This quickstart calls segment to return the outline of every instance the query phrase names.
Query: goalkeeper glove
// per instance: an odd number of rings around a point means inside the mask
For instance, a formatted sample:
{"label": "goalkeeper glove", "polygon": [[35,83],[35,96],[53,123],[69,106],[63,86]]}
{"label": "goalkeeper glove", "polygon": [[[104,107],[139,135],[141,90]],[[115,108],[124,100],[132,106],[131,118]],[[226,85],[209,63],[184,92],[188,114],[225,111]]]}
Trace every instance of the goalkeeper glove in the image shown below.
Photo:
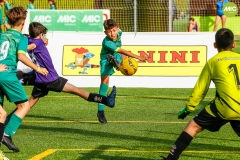
{"label": "goalkeeper glove", "polygon": [[178,114],[178,119],[183,119],[189,114],[191,113],[188,111],[187,110],[185,107],[183,108],[182,108]]}

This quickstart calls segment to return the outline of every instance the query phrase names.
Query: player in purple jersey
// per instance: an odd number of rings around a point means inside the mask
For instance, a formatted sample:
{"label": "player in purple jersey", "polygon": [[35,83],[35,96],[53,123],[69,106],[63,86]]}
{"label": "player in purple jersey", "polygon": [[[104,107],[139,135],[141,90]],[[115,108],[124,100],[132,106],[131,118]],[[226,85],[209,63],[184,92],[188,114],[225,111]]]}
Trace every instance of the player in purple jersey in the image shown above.
{"label": "player in purple jersey", "polygon": [[[116,88],[114,85],[112,91],[107,97],[99,94],[91,93],[88,92],[67,82],[68,80],[64,78],[59,76],[56,71],[52,62],[52,60],[45,43],[46,43],[44,36],[45,35],[48,29],[41,24],[37,22],[32,22],[29,26],[29,45],[28,49],[29,49],[28,53],[34,63],[38,66],[45,67],[48,71],[48,75],[46,76],[41,76],[39,73],[35,72],[36,76],[36,79],[34,87],[32,91],[32,94],[29,100],[29,103],[31,108],[36,104],[40,97],[43,97],[47,95],[49,91],[62,92],[70,93],[73,94],[77,95],[86,100],[90,102],[102,103],[112,108],[115,104],[116,92]],[[7,119],[12,115],[10,114]],[[31,45],[32,47],[29,46]]]}

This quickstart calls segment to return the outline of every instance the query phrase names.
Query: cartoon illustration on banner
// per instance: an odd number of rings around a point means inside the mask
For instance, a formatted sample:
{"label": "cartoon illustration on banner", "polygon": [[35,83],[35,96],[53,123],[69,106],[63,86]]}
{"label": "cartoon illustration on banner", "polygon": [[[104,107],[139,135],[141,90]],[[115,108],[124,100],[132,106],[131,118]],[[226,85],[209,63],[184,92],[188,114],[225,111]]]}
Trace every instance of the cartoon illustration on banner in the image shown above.
{"label": "cartoon illustration on banner", "polygon": [[[142,62],[138,61],[138,70],[134,76],[198,76],[200,73],[207,60],[207,46],[123,46],[128,50],[139,55],[149,55],[150,57],[146,62]],[[75,45],[71,46],[66,44],[63,48],[63,67],[62,74],[65,76],[81,75],[82,76],[100,76],[100,65],[99,67],[101,46],[79,45]],[[123,75],[117,70],[114,75],[118,76]]]}

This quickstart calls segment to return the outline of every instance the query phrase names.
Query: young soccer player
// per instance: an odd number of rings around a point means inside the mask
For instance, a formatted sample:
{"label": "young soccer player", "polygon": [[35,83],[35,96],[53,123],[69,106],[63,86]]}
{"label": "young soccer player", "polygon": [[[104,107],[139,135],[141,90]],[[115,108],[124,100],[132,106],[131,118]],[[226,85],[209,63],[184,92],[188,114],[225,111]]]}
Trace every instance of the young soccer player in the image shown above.
{"label": "young soccer player", "polygon": [[178,160],[181,154],[188,146],[191,142],[193,138],[198,133],[205,129],[214,132],[218,131],[222,126],[229,122],[237,135],[240,136],[240,108],[239,104],[240,100],[240,86],[239,75],[238,71],[240,67],[240,54],[233,52],[232,49],[237,45],[234,41],[234,36],[231,30],[223,28],[216,32],[215,36],[215,40],[214,47],[220,52],[207,61],[198,79],[190,97],[186,104],[186,107],[181,110],[178,115],[178,119],[184,119],[190,112],[194,111],[197,106],[204,98],[207,93],[211,81],[213,81],[215,85],[216,89],[216,97],[196,116],[191,120],[184,130],[180,135],[174,144],[167,158],[162,159],[169,160]]}
{"label": "young soccer player", "polygon": [[[33,22],[29,24],[29,44],[36,44],[32,46],[34,47],[29,49],[28,53],[32,60],[37,66],[41,66],[46,68],[49,72],[48,76],[43,76],[36,72],[36,79],[34,87],[32,91],[32,94],[29,100],[30,106],[31,107],[32,107],[38,102],[39,98],[43,97],[47,95],[49,91],[62,92],[74,94],[90,102],[102,103],[112,108],[115,104],[116,92],[116,88],[114,85],[112,91],[109,95],[108,97],[98,94],[90,93],[86,91],[67,82],[67,79],[60,77],[59,76],[56,71],[52,62],[52,60],[48,51],[48,50],[45,45],[46,45],[47,41],[45,41],[44,34],[46,34],[47,30],[48,29],[41,24],[37,22]],[[7,117],[11,117],[11,113],[10,115]]]}
{"label": "young soccer player", "polygon": [[[133,53],[122,48],[121,39],[122,32],[119,28],[118,24],[112,19],[107,19],[109,20],[105,20],[103,25],[105,30],[104,32],[107,36],[103,39],[101,52],[100,55],[100,61],[101,69],[100,67],[101,82],[99,92],[99,94],[104,95],[106,95],[107,89],[108,91],[109,78],[113,73],[114,75],[114,71],[113,67],[115,67],[118,71],[118,65],[119,63],[122,59],[122,54],[131,57],[138,59],[141,61],[147,60],[148,58],[149,57],[140,56],[133,54]],[[101,102],[98,105],[98,111],[97,116],[100,123],[107,123],[107,121],[104,112],[104,106]]]}
{"label": "young soccer player", "polygon": [[0,0],[0,35],[3,31],[3,26],[4,24],[2,12],[2,8],[4,5],[4,4],[3,0]]}
{"label": "young soccer player", "polygon": [[29,0],[29,4],[27,6],[28,9],[36,9],[36,7],[34,5],[34,0]]}
{"label": "young soccer player", "polygon": [[[22,7],[15,7],[7,11],[6,15],[9,23],[12,27],[0,36],[0,63],[5,65],[7,67],[4,71],[0,73],[0,113],[1,111],[0,118],[0,140],[3,136],[2,143],[8,146],[8,148],[14,151],[18,152],[19,150],[12,142],[12,137],[15,133],[19,127],[23,119],[30,109],[30,106],[25,92],[23,88],[16,75],[17,63],[18,60],[22,61],[26,65],[30,67],[39,73],[46,76],[48,72],[45,68],[41,68],[33,63],[30,59],[27,58],[25,54],[27,50],[28,44],[28,40],[21,32],[23,28],[27,14],[27,11]],[[16,104],[17,108],[12,115],[10,119],[8,124],[4,127],[4,123],[6,114],[3,108],[3,104],[4,96],[6,96],[9,101]],[[4,137],[3,134],[3,129],[4,131]]]}
{"label": "young soccer player", "polygon": [[[11,6],[9,2],[7,1],[9,0],[3,0],[4,4],[4,8],[5,14],[11,7]],[[10,29],[11,27],[8,22],[8,18],[6,17],[4,24],[4,26],[7,28],[5,29]]]}
{"label": "young soccer player", "polygon": [[56,4],[57,3],[53,0],[48,0],[48,2],[50,6],[50,10],[56,10],[57,9]]}
{"label": "young soccer player", "polygon": [[222,28],[225,28],[226,18],[228,18],[224,15],[223,10],[223,6],[229,1],[227,0],[217,0],[216,5],[217,10],[214,28],[214,31],[217,31],[218,25],[221,20],[222,24]]}

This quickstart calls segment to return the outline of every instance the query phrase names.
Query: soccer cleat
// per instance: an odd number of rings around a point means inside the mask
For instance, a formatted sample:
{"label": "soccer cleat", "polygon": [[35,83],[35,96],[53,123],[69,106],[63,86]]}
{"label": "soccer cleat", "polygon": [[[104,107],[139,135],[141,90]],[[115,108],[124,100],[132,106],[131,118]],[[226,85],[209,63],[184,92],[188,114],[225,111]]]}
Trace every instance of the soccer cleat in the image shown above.
{"label": "soccer cleat", "polygon": [[112,91],[108,96],[107,99],[107,106],[108,106],[112,108],[115,106],[116,91],[116,86],[113,86]]}
{"label": "soccer cleat", "polygon": [[4,152],[0,151],[0,160],[10,160],[2,153]]}
{"label": "soccer cleat", "polygon": [[106,124],[107,122],[106,118],[104,114],[104,111],[98,111],[97,116],[100,123],[102,123]]}
{"label": "soccer cleat", "polygon": [[13,150],[15,152],[19,152],[20,150],[13,142],[11,137],[5,136],[3,136],[2,143],[7,147],[8,147],[9,150]]}
{"label": "soccer cleat", "polygon": [[113,55],[110,55],[107,57],[108,59],[115,69],[119,71],[119,63]]}

